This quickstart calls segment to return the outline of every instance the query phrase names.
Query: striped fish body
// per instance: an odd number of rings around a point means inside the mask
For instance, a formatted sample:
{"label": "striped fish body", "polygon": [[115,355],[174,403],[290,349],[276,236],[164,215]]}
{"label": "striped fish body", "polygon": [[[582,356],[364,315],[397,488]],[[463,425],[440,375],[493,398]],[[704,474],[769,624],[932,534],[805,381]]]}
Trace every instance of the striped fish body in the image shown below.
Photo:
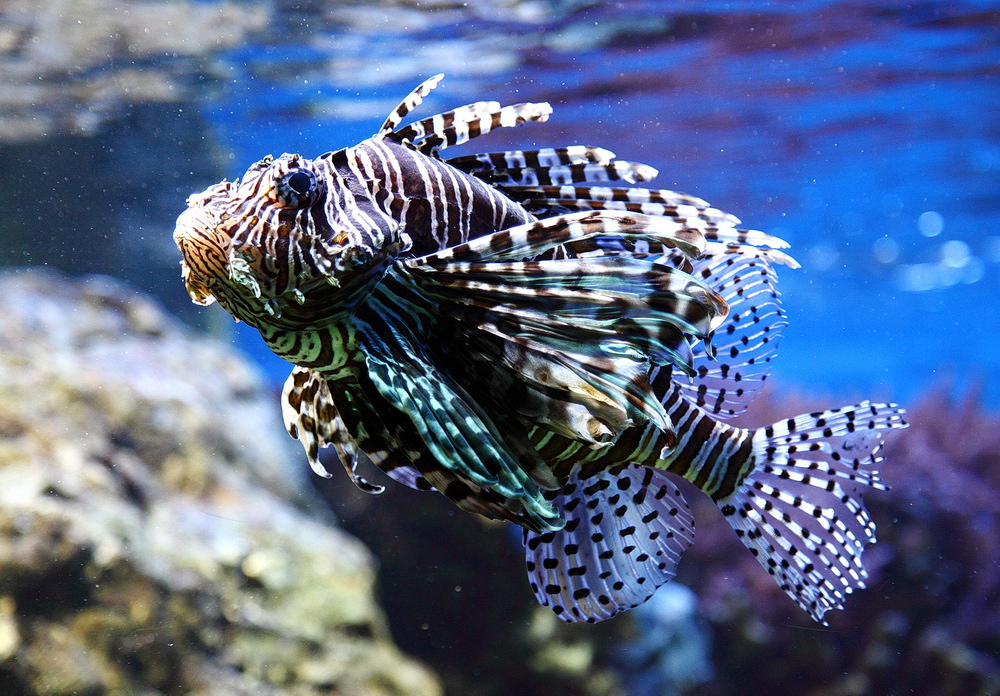
{"label": "striped fish body", "polygon": [[237,319],[255,326],[273,351],[295,365],[281,400],[288,431],[303,444],[315,472],[326,475],[318,449],[332,445],[355,484],[372,493],[382,490],[357,474],[358,462],[368,459],[395,480],[416,489],[436,489],[468,511],[523,526],[530,581],[538,599],[566,621],[599,621],[640,603],[674,575],[679,557],[693,538],[693,518],[671,476],[682,476],[714,499],[741,539],[790,596],[818,620],[865,579],[859,556],[874,532],[856,493],[864,486],[880,487],[874,467],[883,432],[905,425],[895,405],[867,404],[799,417],[757,431],[733,427],[724,421],[746,409],[764,383],[785,319],[776,287],[775,265],[797,266],[775,237],[738,227],[739,220],[694,197],[670,191],[612,185],[648,181],[656,172],[645,165],[619,161],[603,148],[576,146],[441,158],[439,151],[499,128],[548,119],[549,105],[479,102],[400,127],[402,120],[438,82],[440,75],[421,85],[399,105],[373,139],[311,160],[295,155],[263,159],[238,182],[223,182],[191,198],[175,232],[188,292],[200,305],[217,301]]}

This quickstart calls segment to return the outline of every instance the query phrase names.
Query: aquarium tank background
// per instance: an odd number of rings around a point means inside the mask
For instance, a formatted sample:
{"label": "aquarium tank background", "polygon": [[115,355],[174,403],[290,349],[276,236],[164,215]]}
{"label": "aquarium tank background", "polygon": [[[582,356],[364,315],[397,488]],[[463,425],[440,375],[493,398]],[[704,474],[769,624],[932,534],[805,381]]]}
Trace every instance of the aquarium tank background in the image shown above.
{"label": "aquarium tank background", "polygon": [[[39,3],[0,2],[0,260],[4,267],[0,434],[9,495],[0,496],[0,692],[14,694],[108,693],[801,694],[1000,694],[1000,402],[996,297],[1000,278],[1000,2],[596,2],[578,1],[386,2],[104,1]],[[765,397],[745,418],[748,426],[865,397],[901,402],[910,412],[911,429],[890,439],[883,474],[893,490],[865,496],[881,540],[865,556],[872,580],[821,628],[790,604],[736,542],[711,505],[694,505],[699,535],[677,576],[643,608],[597,626],[562,625],[530,596],[516,534],[455,511],[447,501],[394,487],[375,501],[357,492],[333,465],[334,480],[313,478],[297,445],[285,441],[274,397],[290,369],[218,307],[194,308],[184,291],[171,232],[188,196],[272,153],[316,155],[367,139],[411,87],[439,71],[447,76],[416,114],[421,117],[481,99],[552,103],[549,122],[497,133],[458,152],[576,143],[603,146],[660,170],[654,185],[691,193],[741,217],[745,225],[787,239],[803,268],[778,270],[789,322]],[[304,549],[295,564],[262,550],[292,548],[266,531],[290,526],[345,562],[326,565]],[[366,590],[331,600],[323,585],[345,573]],[[246,500],[283,500],[267,515],[226,503],[255,488]],[[117,509],[88,486],[121,471],[102,491],[122,505],[120,518],[93,511]],[[321,620],[304,619],[323,605],[341,607]],[[182,559],[160,555],[174,545]]]}

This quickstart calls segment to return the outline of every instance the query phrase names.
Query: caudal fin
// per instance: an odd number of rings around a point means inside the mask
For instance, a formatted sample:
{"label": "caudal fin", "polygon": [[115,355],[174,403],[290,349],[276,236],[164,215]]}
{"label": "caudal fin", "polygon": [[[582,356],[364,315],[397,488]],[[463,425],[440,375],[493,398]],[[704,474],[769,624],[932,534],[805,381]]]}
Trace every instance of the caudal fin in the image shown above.
{"label": "caudal fin", "polygon": [[817,621],[823,622],[825,611],[842,608],[845,596],[857,588],[864,588],[867,574],[860,557],[865,546],[875,542],[875,527],[858,494],[865,487],[886,490],[874,467],[883,460],[878,454],[886,431],[905,427],[904,410],[893,404],[864,403],[818,413],[805,414],[755,431],[753,443],[754,466],[734,493],[718,501],[721,510],[743,542],[784,591]]}

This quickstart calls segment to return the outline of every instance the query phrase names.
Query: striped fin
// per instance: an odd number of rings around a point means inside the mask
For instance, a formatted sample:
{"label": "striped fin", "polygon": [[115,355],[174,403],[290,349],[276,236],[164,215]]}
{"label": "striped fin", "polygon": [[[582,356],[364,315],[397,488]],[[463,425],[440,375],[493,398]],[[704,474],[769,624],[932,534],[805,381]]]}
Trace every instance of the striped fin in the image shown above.
{"label": "striped fin", "polygon": [[540,603],[551,608],[564,622],[600,622],[645,602],[658,588],[673,578],[681,555],[694,540],[694,520],[680,491],[663,471],[635,465],[631,465],[584,479],[576,471],[560,491],[549,495],[553,504],[567,520],[563,530],[541,533],[525,531],[523,535],[529,579],[534,593]]}
{"label": "striped fin", "polygon": [[482,260],[498,261],[505,260],[517,261],[538,256],[559,246],[603,236],[617,236],[654,242],[669,248],[675,248],[694,257],[705,249],[704,236],[698,231],[667,219],[613,211],[595,211],[568,214],[521,225],[480,237],[418,258],[401,261],[402,266],[413,269],[422,265],[435,266],[455,261],[475,262]]}
{"label": "striped fin", "polygon": [[383,123],[375,137],[383,137],[393,131],[412,110],[421,104],[426,96],[437,87],[438,83],[444,78],[444,74],[438,74],[423,82],[410,93],[389,115]]}
{"label": "striped fin", "polygon": [[434,115],[409,124],[395,133],[395,137],[412,145],[420,142],[427,138],[444,132],[457,124],[466,124],[480,120],[500,110],[502,105],[496,101],[479,101],[459,107],[450,111]]}
{"label": "striped fin", "polygon": [[728,418],[743,413],[760,392],[769,374],[772,361],[777,353],[778,343],[787,321],[777,288],[777,278],[770,260],[771,250],[742,246],[711,243],[705,255],[691,262],[691,273],[717,292],[730,307],[725,321],[713,331],[709,342],[699,342],[693,346],[693,376],[677,375],[676,379],[680,392],[686,399],[719,418]]}
{"label": "striped fin", "polygon": [[644,260],[619,256],[582,261],[575,259],[470,264],[459,262],[432,267],[403,268],[398,272],[438,305],[438,311],[455,324],[465,324],[467,336],[489,333],[504,342],[495,359],[530,385],[587,406],[591,414],[616,432],[635,422],[649,420],[668,433],[671,425],[645,377],[649,364],[668,364],[690,371],[690,352],[686,334],[705,337],[716,316],[726,313],[726,305],[706,286],[685,273]]}
{"label": "striped fin", "polygon": [[428,349],[405,321],[406,303],[394,307],[386,303],[388,299],[378,295],[368,302],[377,315],[357,320],[369,376],[382,398],[408,417],[419,436],[435,459],[447,468],[457,471],[476,485],[490,489],[501,497],[518,500],[537,526],[546,529],[560,528],[562,524],[557,512],[542,497],[539,486],[555,487],[557,483],[524,436],[523,446],[517,443],[517,429],[498,428],[489,414],[427,354]]}
{"label": "striped fin", "polygon": [[384,490],[384,486],[370,483],[355,471],[362,455],[349,435],[332,399],[327,381],[321,374],[314,370],[296,366],[284,385],[281,403],[287,431],[294,439],[298,439],[304,447],[311,467],[315,473],[325,478],[332,476],[318,459],[318,450],[322,447],[333,445],[351,480],[363,492],[380,495]]}
{"label": "striped fin", "polygon": [[506,498],[486,487],[480,486],[460,472],[447,469],[431,455],[424,443],[416,433],[410,420],[406,415],[384,402],[372,383],[365,375],[361,375],[361,383],[338,383],[330,393],[338,408],[347,431],[358,450],[363,450],[377,467],[395,480],[417,490],[436,489],[464,510],[491,519],[510,521],[523,527],[543,531],[536,518],[527,512],[519,500]]}
{"label": "striped fin", "polygon": [[546,148],[534,150],[518,150],[458,156],[446,159],[447,164],[468,173],[474,173],[486,170],[505,170],[525,168],[545,168],[563,165],[574,165],[590,163],[604,165],[610,163],[615,157],[614,153],[603,148],[576,145],[560,148]]}
{"label": "striped fin", "polygon": [[669,217],[702,230],[709,241],[733,242],[782,249],[790,246],[784,240],[759,231],[740,229],[738,218],[708,205],[703,199],[670,190],[595,186],[585,187],[566,185],[537,185],[509,186],[499,185],[505,193],[539,216],[586,210],[615,210],[641,213],[647,215]]}
{"label": "striped fin", "polygon": [[657,170],[647,165],[626,161],[616,160],[606,164],[598,163],[562,164],[546,166],[514,168],[503,170],[484,170],[473,172],[476,177],[495,186],[511,185],[520,186],[564,185],[587,182],[604,182],[621,180],[631,183],[646,182],[656,177]]}
{"label": "striped fin", "polygon": [[875,528],[858,495],[864,487],[885,489],[874,467],[883,460],[878,454],[886,431],[906,427],[903,409],[893,404],[873,404],[866,401],[854,406],[798,416],[755,431],[753,440],[754,466],[734,493],[716,502],[745,545],[790,597],[816,620],[822,622],[825,611],[841,608],[846,595],[863,586],[867,573],[860,559],[865,545],[875,542]]}
{"label": "striped fin", "polygon": [[545,122],[553,111],[549,103],[525,103],[499,107],[499,102],[480,102],[454,111],[430,117],[394,131],[393,138],[401,142],[410,143],[413,148],[427,155],[434,155],[438,150],[461,144],[502,127],[516,127],[530,121]]}

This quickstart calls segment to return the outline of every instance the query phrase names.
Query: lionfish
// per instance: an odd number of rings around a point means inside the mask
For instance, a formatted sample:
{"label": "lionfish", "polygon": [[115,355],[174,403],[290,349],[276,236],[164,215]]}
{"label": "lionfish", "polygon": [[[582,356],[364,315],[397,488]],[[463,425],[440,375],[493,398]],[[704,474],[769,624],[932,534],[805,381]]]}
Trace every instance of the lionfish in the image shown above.
{"label": "lionfish", "polygon": [[739,227],[739,220],[688,194],[629,186],[655,177],[654,168],[617,159],[611,151],[583,145],[442,157],[441,152],[498,128],[548,120],[549,104],[478,102],[402,126],[404,119],[443,78],[439,74],[414,89],[365,142],[311,159],[290,153],[256,162],[239,181],[224,181],[190,198],[173,236],[182,253],[182,275],[193,302],[220,306],[257,329],[272,351],[295,365],[281,396],[288,432],[302,443],[314,471],[327,477],[318,449],[332,445],[352,480],[368,493],[383,490],[357,473],[358,463],[367,459],[397,482],[419,490],[436,489],[466,511],[518,524],[522,529],[530,583],[537,599],[566,621],[601,621],[645,601],[675,574],[680,556],[693,541],[694,519],[672,476],[681,476],[713,499],[746,547],[787,594],[818,622],[865,581],[861,550],[874,540],[874,526],[858,495],[861,488],[885,489],[875,468],[884,433],[906,425],[897,405],[866,402],[749,429],[727,424],[760,393],[786,322],[776,285],[775,265],[798,267],[779,238]]}

